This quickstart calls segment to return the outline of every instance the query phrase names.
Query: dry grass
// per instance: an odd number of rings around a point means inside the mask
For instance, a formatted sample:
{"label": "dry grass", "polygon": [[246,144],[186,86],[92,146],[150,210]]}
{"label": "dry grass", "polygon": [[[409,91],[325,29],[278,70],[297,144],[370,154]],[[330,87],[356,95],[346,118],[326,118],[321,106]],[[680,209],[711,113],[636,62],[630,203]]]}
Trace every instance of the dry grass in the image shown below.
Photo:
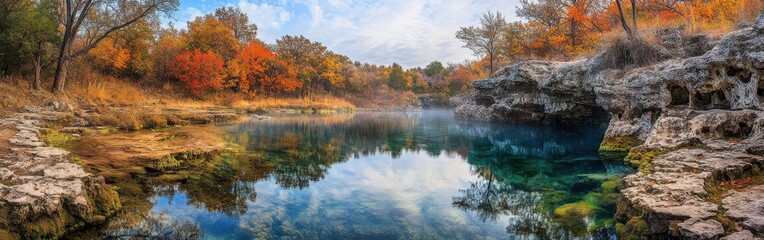
{"label": "dry grass", "polygon": [[26,106],[43,106],[49,102],[59,98],[44,90],[35,90],[31,88],[29,84],[31,81],[17,77],[0,77],[0,117],[4,117],[10,114],[10,113],[19,111]]}
{"label": "dry grass", "polygon": [[122,110],[116,109],[107,112],[92,114],[87,117],[91,124],[95,126],[111,126],[122,130],[133,131],[148,129],[158,129],[167,127],[171,125],[184,125],[188,123],[178,116],[169,114],[162,114],[149,109],[141,108],[128,108]]}
{"label": "dry grass", "polygon": [[86,79],[88,80],[78,82],[71,85],[68,91],[78,97],[82,102],[90,104],[102,104],[125,105],[129,105],[142,104],[146,98],[138,85],[131,82],[117,79],[113,77],[100,75],[101,74],[94,74]]}
{"label": "dry grass", "polygon": [[300,110],[309,109],[355,109],[356,106],[343,99],[328,97],[322,97],[320,98],[296,98],[274,99],[257,99],[249,101],[246,101],[247,108],[252,109],[259,109],[263,110],[272,109],[296,109]]}
{"label": "dry grass", "polygon": [[370,92],[364,93],[351,94],[347,96],[348,101],[360,108],[371,110],[390,109],[401,109],[412,104],[417,95],[412,92],[401,92],[393,90],[385,86],[371,90]]}
{"label": "dry grass", "polygon": [[620,69],[642,67],[660,61],[660,53],[654,46],[654,44],[643,39],[637,38],[630,40],[623,38],[618,38],[610,44],[603,54],[605,69]]}

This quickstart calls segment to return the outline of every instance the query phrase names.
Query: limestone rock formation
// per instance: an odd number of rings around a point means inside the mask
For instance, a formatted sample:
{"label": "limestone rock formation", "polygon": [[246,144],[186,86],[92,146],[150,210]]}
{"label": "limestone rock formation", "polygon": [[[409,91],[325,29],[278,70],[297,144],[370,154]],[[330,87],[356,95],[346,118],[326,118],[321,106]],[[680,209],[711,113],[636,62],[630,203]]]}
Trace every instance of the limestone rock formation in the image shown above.
{"label": "limestone rock formation", "polygon": [[106,185],[103,178],[86,173],[81,166],[70,162],[69,152],[48,146],[37,137],[42,131],[41,125],[47,120],[53,120],[64,117],[66,113],[39,111],[35,113],[21,113],[0,121],[0,128],[12,129],[18,132],[8,140],[12,144],[11,153],[0,157],[0,239],[21,239],[58,238],[70,230],[89,224],[101,223],[122,208],[117,193],[110,186]]}
{"label": "limestone rock formation", "polygon": [[589,83],[585,81],[583,77],[587,72],[585,61],[569,63],[538,61],[529,61],[499,70],[489,79],[474,81],[472,85],[474,91],[457,102],[456,112],[457,116],[468,119],[501,122],[593,122],[607,118],[607,113],[597,105],[595,96]]}
{"label": "limestone rock formation", "polygon": [[[503,122],[560,122],[569,123],[610,120],[600,151],[605,160],[623,160],[636,168],[637,173],[624,178],[616,218],[622,229],[634,229],[645,224],[648,236],[640,237],[699,239],[737,239],[748,236],[764,238],[763,187],[746,186],[745,181],[752,179],[764,179],[760,170],[764,163],[764,14],[752,26],[731,33],[715,43],[698,35],[677,41],[682,36],[667,34],[659,49],[671,58],[647,67],[632,69],[607,69],[603,55],[570,63],[534,61],[524,62],[502,69],[488,79],[475,81],[471,94],[451,100],[457,103],[456,116],[468,119]],[[688,48],[677,52],[666,51],[670,45],[680,43]],[[744,182],[734,190],[728,190],[730,182]]]}

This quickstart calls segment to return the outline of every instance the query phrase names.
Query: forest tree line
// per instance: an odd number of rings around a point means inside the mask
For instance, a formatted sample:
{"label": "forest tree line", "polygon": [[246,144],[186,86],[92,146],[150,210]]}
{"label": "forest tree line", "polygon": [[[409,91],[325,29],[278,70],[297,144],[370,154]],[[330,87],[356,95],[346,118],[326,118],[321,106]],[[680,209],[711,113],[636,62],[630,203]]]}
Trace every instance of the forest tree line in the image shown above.
{"label": "forest tree line", "polygon": [[471,49],[481,59],[476,63],[480,77],[485,77],[496,70],[500,66],[524,60],[536,59],[569,60],[598,53],[618,38],[625,37],[629,39],[640,38],[640,33],[665,27],[677,27],[684,28],[686,33],[723,34],[732,30],[741,22],[754,20],[764,6],[764,1],[760,0],[520,0],[520,5],[514,14],[521,20],[510,22],[499,12],[489,12],[483,15],[480,26],[463,27],[456,33],[456,37],[465,43],[464,47]]}
{"label": "forest tree line", "polygon": [[[188,22],[184,28],[179,29],[171,24],[163,28],[161,18],[178,8],[177,0],[104,1],[90,0],[1,0],[0,7],[0,74],[30,76],[33,88],[38,89],[51,84],[51,92],[64,92],[67,68],[73,66],[79,71],[83,69],[94,70],[102,74],[143,83],[158,83],[171,82],[183,85],[194,95],[223,93],[227,91],[238,92],[260,97],[310,97],[314,95],[327,95],[342,96],[349,93],[363,93],[371,89],[390,88],[395,91],[440,92],[450,95],[465,91],[468,82],[477,78],[477,73],[465,64],[444,64],[435,61],[427,68],[404,69],[397,63],[386,66],[358,62],[330,50],[321,43],[302,36],[286,35],[276,40],[275,44],[268,44],[257,38],[257,25],[251,22],[246,14],[236,7],[224,7]],[[47,81],[51,74],[54,82]]]}
{"label": "forest tree line", "polygon": [[67,68],[93,70],[106,75],[142,83],[170,83],[182,85],[193,95],[236,92],[258,97],[310,97],[318,95],[343,96],[347,94],[362,94],[379,88],[449,96],[466,92],[471,81],[487,77],[501,66],[528,59],[568,60],[597,52],[608,41],[622,32],[631,37],[646,29],[669,25],[676,26],[682,25],[693,31],[728,31],[743,19],[752,19],[763,8],[761,0],[521,0],[515,14],[521,21],[508,22],[501,12],[488,12],[482,16],[480,26],[461,28],[455,36],[477,55],[478,60],[459,63],[432,62],[426,66],[407,69],[396,63],[386,66],[359,62],[330,50],[321,43],[299,35],[287,35],[276,40],[274,44],[268,44],[257,38],[258,27],[237,7],[225,7],[187,22],[184,28],[179,29],[172,25],[162,27],[161,20],[179,7],[178,0],[137,0],[115,1],[89,0],[0,0],[0,75],[19,75],[28,77],[36,90],[49,85],[52,92],[65,92]]}

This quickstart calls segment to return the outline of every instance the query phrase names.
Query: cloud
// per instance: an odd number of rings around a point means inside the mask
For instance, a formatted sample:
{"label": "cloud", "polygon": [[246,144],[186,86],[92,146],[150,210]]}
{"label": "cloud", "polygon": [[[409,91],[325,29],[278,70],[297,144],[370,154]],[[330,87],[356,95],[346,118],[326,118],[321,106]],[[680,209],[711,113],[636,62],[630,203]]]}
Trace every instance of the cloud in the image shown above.
{"label": "cloud", "polygon": [[[351,59],[375,64],[386,65],[396,62],[406,67],[424,66],[435,59],[444,62],[460,62],[466,59],[474,59],[470,51],[461,48],[462,43],[453,36],[460,27],[479,24],[479,17],[488,10],[501,12],[508,16],[508,20],[513,20],[518,1],[494,0],[387,0],[383,1],[365,0],[240,0],[232,4],[241,8],[259,28],[259,38],[266,42],[272,43],[283,35],[303,35],[312,40],[321,42],[330,49],[338,53],[348,55]],[[202,10],[208,12],[214,11],[214,7],[206,7]]]}
{"label": "cloud", "polygon": [[236,4],[243,12],[247,14],[251,22],[257,24],[259,29],[258,32],[261,38],[274,38],[279,37],[271,34],[278,32],[281,27],[290,20],[291,16],[290,12],[282,6],[284,3],[271,4],[266,2],[262,3],[258,3],[241,0]]}
{"label": "cloud", "polygon": [[468,50],[461,48],[462,43],[453,36],[460,26],[478,25],[481,14],[489,10],[497,10],[513,16],[517,3],[513,1],[477,1],[454,0],[449,1],[423,0],[398,0],[378,1],[334,0],[323,2],[318,11],[310,11],[313,20],[310,28],[298,27],[307,25],[297,23],[288,26],[282,31],[302,35],[323,43],[336,52],[349,55],[352,59],[385,65],[397,62],[406,67],[424,66],[435,59],[445,62],[460,62],[469,58],[474,58]]}

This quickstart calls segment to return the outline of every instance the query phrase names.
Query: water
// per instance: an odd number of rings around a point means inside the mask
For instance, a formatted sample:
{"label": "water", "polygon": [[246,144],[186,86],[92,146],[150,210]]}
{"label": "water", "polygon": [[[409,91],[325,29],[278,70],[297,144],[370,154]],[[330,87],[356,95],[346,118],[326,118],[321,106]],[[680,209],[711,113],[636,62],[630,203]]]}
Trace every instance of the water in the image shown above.
{"label": "water", "polygon": [[149,215],[108,235],[133,234],[144,231],[154,234],[202,234],[205,239],[501,239],[528,238],[611,238],[615,193],[611,186],[623,172],[623,167],[603,163],[596,152],[605,130],[602,126],[558,126],[503,125],[458,121],[450,111],[426,111],[418,113],[359,113],[348,115],[298,115],[276,116],[266,121],[253,121],[221,126],[232,141],[245,149],[245,154],[225,154],[221,160],[180,184],[151,186]]}

